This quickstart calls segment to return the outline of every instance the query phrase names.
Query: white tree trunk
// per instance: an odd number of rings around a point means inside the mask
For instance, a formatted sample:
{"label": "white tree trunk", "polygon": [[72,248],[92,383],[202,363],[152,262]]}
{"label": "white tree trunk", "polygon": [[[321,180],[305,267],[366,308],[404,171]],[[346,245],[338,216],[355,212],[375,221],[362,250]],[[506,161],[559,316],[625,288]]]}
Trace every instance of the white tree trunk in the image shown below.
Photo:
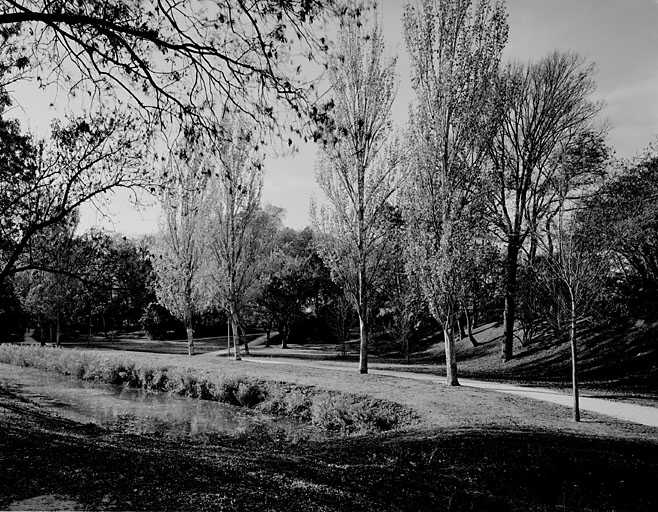
{"label": "white tree trunk", "polygon": [[230,358],[231,356],[231,322],[230,317],[231,316],[227,317],[227,357]]}
{"label": "white tree trunk", "polygon": [[367,348],[368,338],[367,327],[366,323],[363,318],[364,314],[360,313],[359,315],[360,333],[360,347],[359,366],[359,370],[361,374],[368,374],[368,359]]}
{"label": "white tree trunk", "polygon": [[232,319],[232,333],[233,337],[234,359],[236,361],[240,361],[241,359],[239,344],[239,334],[238,327],[235,315],[232,311],[231,317]]}
{"label": "white tree trunk", "polygon": [[578,422],[580,421],[579,398],[579,394],[577,374],[577,356],[576,333],[576,314],[575,301],[572,294],[571,299],[570,338],[571,352],[571,361],[573,408],[573,417],[574,421]]}
{"label": "white tree trunk", "polygon": [[238,321],[239,336],[239,341],[241,341],[243,346],[244,353],[247,357],[248,356],[250,355],[247,335],[242,325],[241,321]]}
{"label": "white tree trunk", "polygon": [[473,334],[473,319],[469,313],[468,308],[464,308],[464,311],[467,329],[467,334],[470,341],[473,347],[477,347],[479,344],[475,338]]}
{"label": "white tree trunk", "polygon": [[452,319],[449,319],[444,326],[444,339],[446,363],[446,384],[449,386],[459,386],[457,374],[457,368],[454,339],[453,332]]}
{"label": "white tree trunk", "polygon": [[194,345],[193,330],[192,328],[189,324],[186,328],[187,339],[188,347],[188,356],[193,356],[194,354]]}
{"label": "white tree trunk", "polygon": [[362,242],[359,242],[359,248],[361,261],[358,276],[358,311],[360,331],[359,372],[362,374],[368,374],[368,300],[366,276],[365,256],[363,254]]}

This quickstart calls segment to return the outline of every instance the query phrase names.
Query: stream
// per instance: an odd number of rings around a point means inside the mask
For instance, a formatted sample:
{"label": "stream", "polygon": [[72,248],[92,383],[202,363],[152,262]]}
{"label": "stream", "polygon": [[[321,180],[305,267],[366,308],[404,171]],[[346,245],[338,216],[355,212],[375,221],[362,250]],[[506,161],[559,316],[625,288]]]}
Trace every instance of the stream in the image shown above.
{"label": "stream", "polygon": [[289,431],[296,427],[288,420],[264,416],[242,408],[216,402],[185,398],[165,393],[149,392],[143,390],[90,382],[32,368],[24,368],[0,363],[0,389],[5,389],[36,404],[40,407],[67,419],[82,423],[94,423],[102,427],[117,427],[126,432],[141,433],[186,434],[214,433],[239,434],[256,425]]}

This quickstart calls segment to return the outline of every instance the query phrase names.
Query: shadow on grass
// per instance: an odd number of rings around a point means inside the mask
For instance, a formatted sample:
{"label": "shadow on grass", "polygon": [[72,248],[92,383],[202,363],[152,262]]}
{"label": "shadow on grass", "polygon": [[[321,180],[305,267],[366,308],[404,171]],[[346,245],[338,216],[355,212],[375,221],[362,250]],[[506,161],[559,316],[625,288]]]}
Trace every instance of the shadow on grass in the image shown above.
{"label": "shadow on grass", "polygon": [[67,421],[30,412],[31,405],[13,401],[9,396],[0,397],[0,448],[4,472],[0,484],[0,509],[16,500],[47,494],[65,494],[93,509],[161,510],[165,509],[224,510],[485,510],[656,510],[658,506],[658,445],[655,441],[628,440],[518,429],[499,429],[412,431],[320,441],[291,442],[258,432],[248,436],[212,435],[189,437],[126,434],[119,431],[102,431],[93,435]]}

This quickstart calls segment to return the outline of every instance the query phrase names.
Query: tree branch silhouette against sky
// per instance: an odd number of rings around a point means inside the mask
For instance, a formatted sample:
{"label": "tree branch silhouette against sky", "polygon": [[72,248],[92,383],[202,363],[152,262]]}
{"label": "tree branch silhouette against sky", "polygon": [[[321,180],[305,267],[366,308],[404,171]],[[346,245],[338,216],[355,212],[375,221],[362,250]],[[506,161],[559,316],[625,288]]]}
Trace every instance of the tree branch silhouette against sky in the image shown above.
{"label": "tree branch silhouette against sky", "polygon": [[[555,50],[572,50],[597,64],[598,97],[606,103],[601,118],[610,124],[609,141],[620,157],[630,157],[639,152],[655,139],[658,132],[658,34],[658,4],[653,0],[539,0],[508,0],[510,35],[504,58],[523,61],[540,58]],[[290,155],[270,156],[265,163],[263,200],[284,208],[287,212],[285,223],[296,228],[309,224],[309,206],[311,198],[319,194],[314,178],[317,148],[314,144],[298,141],[298,152]],[[392,113],[394,122],[401,128],[406,125],[411,98],[409,58],[403,47],[401,18],[404,1],[382,0],[380,11],[387,52],[398,55],[399,92]],[[140,212],[132,208],[129,193],[120,193],[109,199],[106,217],[92,207],[84,208],[81,213],[81,230],[97,225],[131,234],[151,233],[156,230],[159,213],[155,207],[149,205]],[[38,135],[46,135],[51,118],[61,115],[65,93],[51,89],[42,92],[33,83],[19,82],[9,87],[15,104],[12,114],[21,120],[25,128]],[[55,108],[49,106],[58,94]]]}

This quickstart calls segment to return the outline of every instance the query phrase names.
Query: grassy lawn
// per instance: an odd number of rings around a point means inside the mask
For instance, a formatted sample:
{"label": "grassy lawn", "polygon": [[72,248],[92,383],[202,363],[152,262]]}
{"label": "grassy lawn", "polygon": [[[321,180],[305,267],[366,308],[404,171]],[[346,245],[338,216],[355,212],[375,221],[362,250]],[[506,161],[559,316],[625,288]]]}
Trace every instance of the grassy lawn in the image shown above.
{"label": "grassy lawn", "polygon": [[487,428],[428,428],[393,434],[293,443],[279,439],[212,436],[174,437],[129,434],[76,423],[49,416],[32,405],[0,392],[0,457],[4,474],[0,482],[0,509],[25,498],[54,494],[92,509],[185,510],[479,510],[655,510],[658,505],[658,445],[655,439],[618,439],[614,437],[512,425]]}
{"label": "grassy lawn", "polygon": [[[65,347],[72,348],[117,350],[154,353],[177,354],[186,355],[188,350],[186,342],[181,340],[154,340],[132,334],[115,336],[114,338],[95,336],[90,340],[85,337],[75,340],[66,340],[61,344]],[[202,354],[219,350],[225,350],[227,346],[227,339],[224,335],[215,337],[205,338],[195,340],[195,354]],[[260,334],[249,335],[249,341],[260,337]]]}
{"label": "grassy lawn", "polygon": [[589,435],[640,438],[648,436],[658,440],[658,431],[649,427],[625,423],[609,418],[585,412],[582,424],[576,424],[570,421],[571,413],[568,408],[527,399],[473,388],[451,388],[432,383],[377,375],[360,375],[354,365],[354,372],[284,364],[268,365],[232,360],[219,356],[202,357],[196,356],[191,358],[185,355],[95,350],[89,353],[110,358],[122,358],[138,364],[172,367],[182,372],[189,368],[202,375],[240,378],[244,377],[266,381],[285,382],[339,392],[364,394],[374,398],[398,403],[407,406],[417,412],[426,428],[526,428],[544,430],[565,431]]}
{"label": "grassy lawn", "polygon": [[0,483],[0,510],[17,501],[39,495],[57,495],[92,509],[293,510],[655,510],[658,506],[658,430],[585,413],[582,424],[571,423],[568,408],[476,389],[450,388],[430,383],[373,375],[331,370],[289,365],[264,365],[221,358],[95,350],[94,354],[130,358],[133,362],[184,369],[194,368],[196,372],[286,382],[328,390],[363,394],[403,404],[417,411],[421,421],[412,427],[381,434],[358,435],[322,440],[292,440],[267,434],[236,437],[221,435],[175,436],[141,435],[72,422],[54,416],[5,390],[0,391],[0,463],[4,471]]}
{"label": "grassy lawn", "polygon": [[[658,405],[658,324],[629,324],[595,329],[582,326],[579,344],[579,372],[582,389],[591,395],[653,406]],[[499,341],[504,331],[500,324],[485,324],[474,329],[474,334],[480,345],[474,348],[466,338],[456,343],[456,349],[460,376],[529,385],[566,389],[570,387],[570,348],[568,342],[556,343],[553,335],[545,335],[525,348],[516,339],[513,360],[506,362],[501,361]],[[443,344],[439,338],[417,343],[411,354],[411,364],[407,365],[399,352],[399,344],[380,341],[371,349],[371,361],[383,369],[408,370],[443,375],[445,371],[445,358]],[[259,357],[296,358],[311,360],[332,360],[343,359],[356,362],[358,357],[352,345],[350,354],[344,359],[333,343],[323,344],[290,345],[291,350],[282,350],[278,346],[254,348],[253,353]],[[89,348],[105,350],[121,350],[151,353],[186,355],[187,351],[186,343],[139,340],[107,340],[95,339]],[[196,349],[199,354],[225,349],[225,341],[221,338],[196,342]],[[86,340],[67,346],[87,349]]]}

